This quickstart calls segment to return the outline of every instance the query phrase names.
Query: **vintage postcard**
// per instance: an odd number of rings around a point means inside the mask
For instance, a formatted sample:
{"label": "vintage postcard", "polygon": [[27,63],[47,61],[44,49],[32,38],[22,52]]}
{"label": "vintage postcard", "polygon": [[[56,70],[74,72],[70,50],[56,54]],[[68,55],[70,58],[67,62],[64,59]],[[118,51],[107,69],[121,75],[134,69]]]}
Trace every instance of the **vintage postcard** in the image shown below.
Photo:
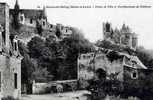
{"label": "vintage postcard", "polygon": [[3,100],[153,100],[153,23],[153,1],[149,0],[1,0],[0,3],[0,99]]}

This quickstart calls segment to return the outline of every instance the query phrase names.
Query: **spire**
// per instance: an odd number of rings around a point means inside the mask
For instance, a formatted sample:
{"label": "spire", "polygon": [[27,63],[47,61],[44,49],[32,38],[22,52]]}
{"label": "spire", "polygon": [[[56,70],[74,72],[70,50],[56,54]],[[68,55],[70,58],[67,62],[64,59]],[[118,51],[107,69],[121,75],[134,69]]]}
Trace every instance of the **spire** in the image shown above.
{"label": "spire", "polygon": [[43,5],[43,17],[46,18],[47,18],[46,9],[45,5],[44,7]]}
{"label": "spire", "polygon": [[14,8],[14,9],[18,9],[19,11],[20,8],[18,2],[18,0],[16,0],[16,2]]}

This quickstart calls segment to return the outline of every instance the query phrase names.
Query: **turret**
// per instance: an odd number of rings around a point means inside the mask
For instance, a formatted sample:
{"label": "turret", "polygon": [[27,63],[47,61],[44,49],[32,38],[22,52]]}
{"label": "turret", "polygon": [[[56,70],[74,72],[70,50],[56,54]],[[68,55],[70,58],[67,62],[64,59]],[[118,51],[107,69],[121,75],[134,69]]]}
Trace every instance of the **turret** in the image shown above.
{"label": "turret", "polygon": [[111,38],[111,31],[112,33],[111,23],[105,22],[107,23],[103,23],[103,36],[104,40],[109,40],[107,39]]}
{"label": "turret", "polygon": [[18,0],[16,0],[16,2],[14,8],[14,9],[19,10],[20,8],[18,2]]}

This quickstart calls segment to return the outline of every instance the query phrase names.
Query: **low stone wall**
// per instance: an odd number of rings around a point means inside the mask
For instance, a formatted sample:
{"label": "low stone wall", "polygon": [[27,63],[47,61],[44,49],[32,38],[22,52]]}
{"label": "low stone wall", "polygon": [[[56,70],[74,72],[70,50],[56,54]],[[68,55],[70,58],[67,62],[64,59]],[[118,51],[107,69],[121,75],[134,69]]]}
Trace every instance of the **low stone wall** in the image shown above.
{"label": "low stone wall", "polygon": [[33,83],[32,88],[33,95],[34,94],[38,94],[45,93],[46,92],[46,88],[50,86],[49,85],[48,83]]}

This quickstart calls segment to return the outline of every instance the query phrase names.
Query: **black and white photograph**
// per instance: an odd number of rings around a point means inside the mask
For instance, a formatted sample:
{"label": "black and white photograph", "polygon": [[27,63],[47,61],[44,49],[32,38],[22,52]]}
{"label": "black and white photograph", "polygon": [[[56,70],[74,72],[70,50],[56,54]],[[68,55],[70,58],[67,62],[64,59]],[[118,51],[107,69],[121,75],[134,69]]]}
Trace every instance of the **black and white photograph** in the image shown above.
{"label": "black and white photograph", "polygon": [[153,100],[153,0],[0,0],[0,100]]}

